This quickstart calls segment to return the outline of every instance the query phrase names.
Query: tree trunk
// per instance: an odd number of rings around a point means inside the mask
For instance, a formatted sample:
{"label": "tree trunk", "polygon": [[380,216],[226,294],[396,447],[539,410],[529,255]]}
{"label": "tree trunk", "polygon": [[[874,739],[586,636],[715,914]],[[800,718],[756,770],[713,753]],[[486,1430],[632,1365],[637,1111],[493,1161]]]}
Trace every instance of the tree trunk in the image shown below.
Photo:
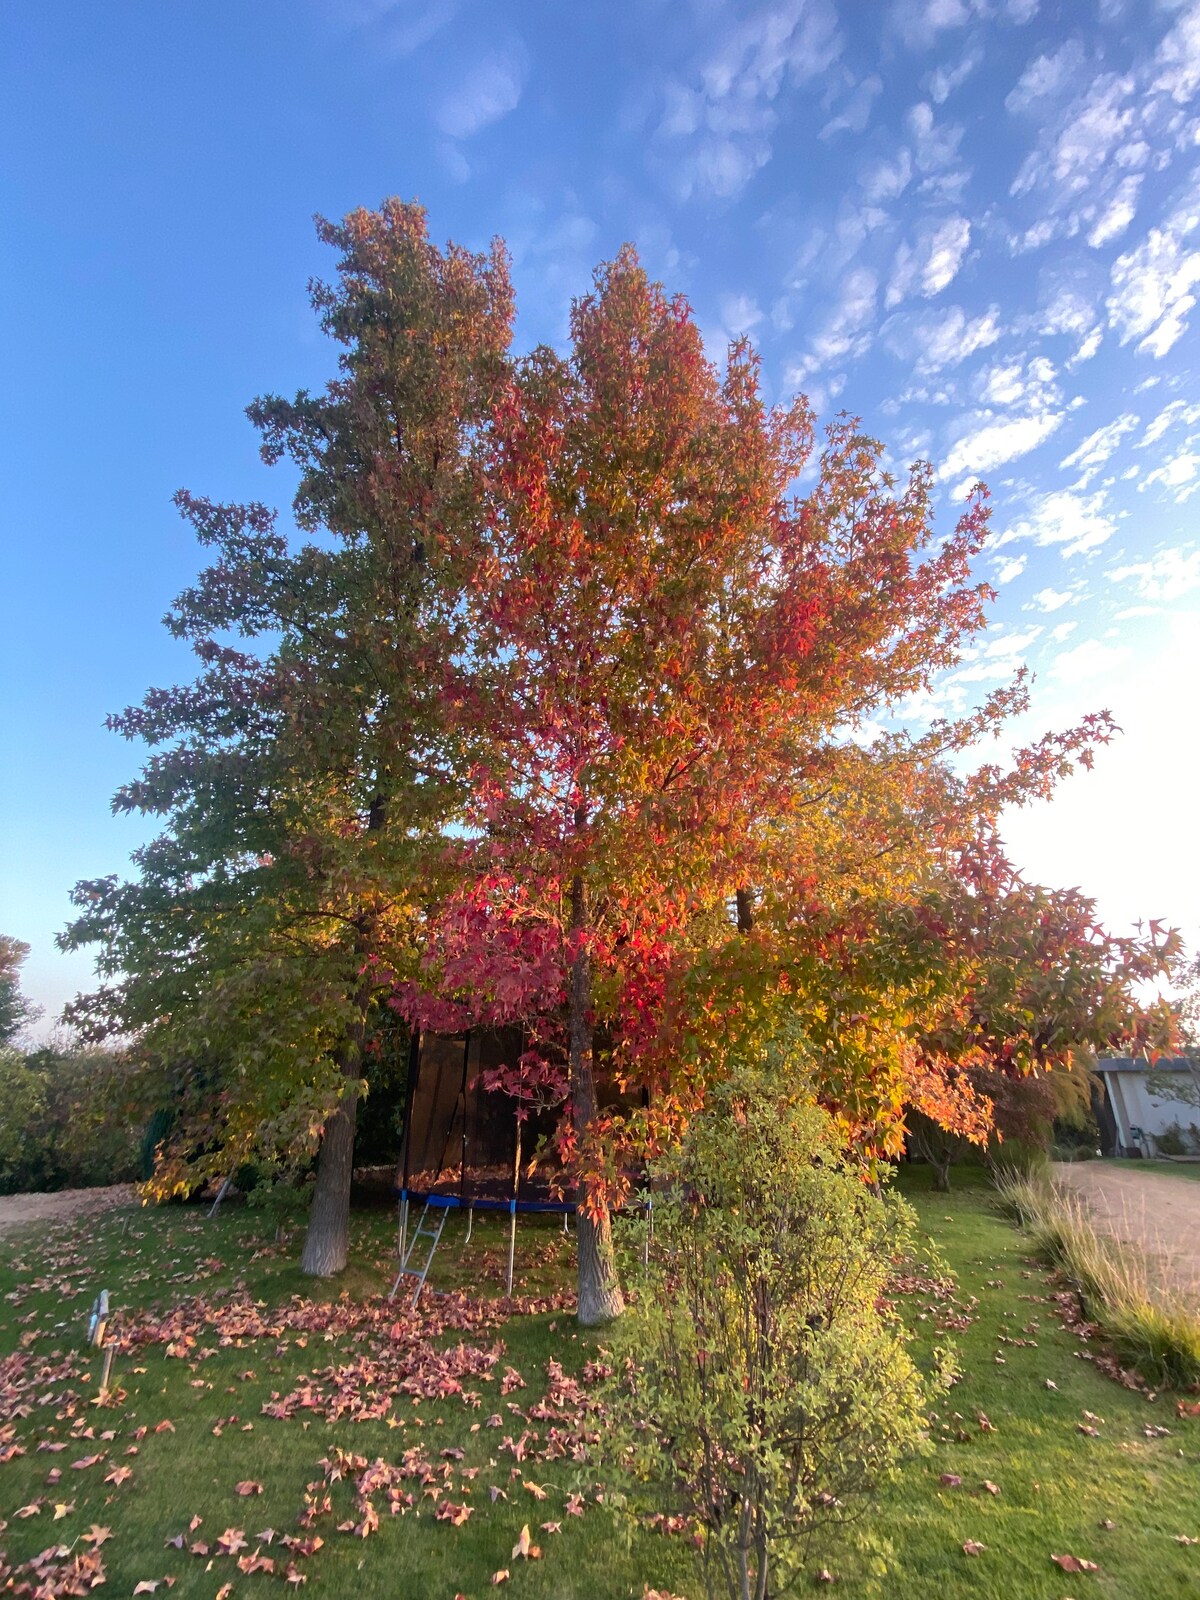
{"label": "tree trunk", "polygon": [[317,1174],[300,1269],[306,1274],[327,1277],[344,1270],[348,1259],[350,1198],[361,1051],[357,1043],[347,1045],[342,1055],[341,1069],[348,1082],[337,1106],[326,1123],[318,1160]]}
{"label": "tree trunk", "polygon": [[[573,1118],[577,1137],[582,1141],[597,1111],[594,1071],[590,960],[583,937],[586,931],[586,900],[582,877],[576,873],[571,886],[571,920],[572,950],[569,1001],[569,1071]],[[625,1310],[612,1243],[611,1220],[607,1207],[589,1206],[584,1184],[578,1189],[577,1232],[578,1320],[585,1327],[598,1326],[613,1320]]]}
{"label": "tree trunk", "polygon": [[934,1163],[934,1176],[933,1191],[937,1193],[950,1193],[950,1175],[951,1157],[947,1156],[944,1160],[936,1159]]}
{"label": "tree trunk", "polygon": [[[355,997],[358,1018],[336,1059],[346,1082],[341,1099],[326,1123],[318,1159],[317,1175],[300,1268],[306,1274],[323,1277],[335,1275],[346,1267],[349,1249],[349,1218],[358,1093],[370,998],[369,986],[364,986]],[[367,834],[382,832],[388,822],[389,808],[383,774],[378,774],[381,783],[368,804]],[[358,927],[356,954],[362,960],[370,951],[374,922],[370,918]]]}
{"label": "tree trunk", "polygon": [[737,930],[742,934],[749,933],[754,928],[753,901],[753,892],[748,886],[736,890],[735,900],[736,904]]}

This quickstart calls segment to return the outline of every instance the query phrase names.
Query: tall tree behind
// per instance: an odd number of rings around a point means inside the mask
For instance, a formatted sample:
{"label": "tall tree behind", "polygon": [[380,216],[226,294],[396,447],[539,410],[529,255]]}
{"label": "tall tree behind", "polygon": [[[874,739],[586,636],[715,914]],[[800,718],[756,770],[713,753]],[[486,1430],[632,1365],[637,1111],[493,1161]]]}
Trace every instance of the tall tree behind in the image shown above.
{"label": "tall tree behind", "polygon": [[[472,439],[504,367],[512,310],[506,260],[499,245],[486,258],[429,243],[422,208],[390,200],[378,213],[355,211],[340,224],[318,221],[319,236],[340,251],[338,282],[311,286],[323,327],[343,348],[339,376],[320,394],[262,398],[249,407],[268,464],[289,456],[301,471],[292,509],[299,530],[317,537],[292,551],[263,506],[224,506],[181,493],[178,504],[217,558],[167,617],[172,632],[190,641],[206,667],[191,687],[153,692],[112,725],[159,748],[139,780],[119,793],[115,805],[165,817],[165,834],[139,854],[136,881],[81,884],[75,894],[82,913],[63,938],[68,946],[96,943],[105,986],[71,1012],[91,1033],[140,1032],[144,1049],[170,1062],[201,1055],[220,1064],[216,1101],[207,1075],[188,1137],[207,1134],[229,1164],[264,1143],[321,1145],[304,1268],[330,1274],[345,1264],[355,1115],[380,970],[405,971],[423,898],[436,893],[438,841],[461,808],[464,764],[442,728],[440,690],[459,632],[456,565],[476,503]],[[164,1188],[193,1180],[181,1157],[162,1170]],[[260,642],[257,652],[230,648],[231,633]]]}
{"label": "tall tree behind", "polygon": [[[724,906],[763,868],[765,838],[845,723],[928,683],[982,622],[986,587],[970,582],[970,560],[984,536],[985,508],[976,498],[951,536],[930,552],[929,474],[918,468],[898,495],[879,467],[879,449],[844,422],[832,427],[811,491],[797,497],[794,483],[813,455],[813,428],[805,402],[771,412],[759,396],[757,359],[745,345],[734,345],[723,378],[708,360],[685,301],[668,298],[626,249],[573,310],[569,356],[539,348],[521,364],[497,408],[489,450],[488,515],[475,550],[469,626],[449,713],[479,754],[467,815],[474,828],[459,846],[462,899],[530,932],[557,931],[567,1008],[566,1047],[570,1115],[564,1143],[580,1181],[579,1317],[601,1322],[622,1308],[611,1243],[605,1118],[599,1114],[595,1025],[599,995],[611,1009],[613,971],[708,919],[729,928]],[[448,949],[462,908],[449,907]],[[456,960],[455,979],[466,988],[470,976]],[[481,981],[497,979],[480,954]]]}

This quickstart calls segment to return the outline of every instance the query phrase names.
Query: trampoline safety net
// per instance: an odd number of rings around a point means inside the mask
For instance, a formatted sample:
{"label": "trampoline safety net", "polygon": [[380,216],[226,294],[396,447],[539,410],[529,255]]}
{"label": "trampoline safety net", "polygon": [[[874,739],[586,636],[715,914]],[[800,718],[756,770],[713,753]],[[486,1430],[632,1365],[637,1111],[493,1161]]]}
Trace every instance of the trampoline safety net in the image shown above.
{"label": "trampoline safety net", "polygon": [[517,1062],[524,1047],[520,1028],[474,1031],[457,1037],[422,1033],[413,1040],[403,1149],[398,1185],[403,1195],[415,1200],[434,1198],[467,1206],[508,1208],[515,1197],[518,1210],[574,1211],[574,1201],[564,1197],[560,1167],[549,1146],[559,1116],[556,1109],[533,1110],[520,1126],[520,1162],[517,1168],[518,1126],[516,1102],[502,1091],[484,1088],[483,1075],[491,1067]]}

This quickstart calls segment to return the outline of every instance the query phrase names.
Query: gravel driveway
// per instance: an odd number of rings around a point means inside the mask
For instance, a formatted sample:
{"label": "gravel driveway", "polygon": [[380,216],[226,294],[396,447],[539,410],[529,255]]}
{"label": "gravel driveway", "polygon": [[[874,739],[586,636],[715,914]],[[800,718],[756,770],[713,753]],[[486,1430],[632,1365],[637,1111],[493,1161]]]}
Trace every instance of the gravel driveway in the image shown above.
{"label": "gravel driveway", "polygon": [[132,1183],[115,1186],[7,1196],[0,1196],[0,1235],[28,1222],[65,1220],[84,1215],[94,1214],[134,1202],[136,1194]]}
{"label": "gravel driveway", "polygon": [[1055,1181],[1081,1197],[1098,1229],[1144,1253],[1157,1264],[1164,1277],[1194,1304],[1200,1307],[1200,1181],[1147,1170],[1145,1174],[1098,1161],[1055,1165]]}

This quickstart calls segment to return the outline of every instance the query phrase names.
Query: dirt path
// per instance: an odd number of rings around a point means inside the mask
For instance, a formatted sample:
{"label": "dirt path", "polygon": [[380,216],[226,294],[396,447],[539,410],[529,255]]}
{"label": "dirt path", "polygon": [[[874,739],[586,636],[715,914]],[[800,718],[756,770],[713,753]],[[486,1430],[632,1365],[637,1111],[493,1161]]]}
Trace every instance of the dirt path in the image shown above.
{"label": "dirt path", "polygon": [[1200,1306],[1200,1181],[1153,1172],[1141,1173],[1097,1162],[1057,1164],[1053,1172],[1057,1183],[1081,1196],[1098,1229],[1144,1253],[1170,1283],[1195,1305]]}
{"label": "dirt path", "polygon": [[116,1186],[8,1196],[0,1196],[0,1235],[29,1222],[48,1220],[65,1220],[79,1216],[97,1213],[132,1202],[136,1198],[133,1184],[124,1184]]}

